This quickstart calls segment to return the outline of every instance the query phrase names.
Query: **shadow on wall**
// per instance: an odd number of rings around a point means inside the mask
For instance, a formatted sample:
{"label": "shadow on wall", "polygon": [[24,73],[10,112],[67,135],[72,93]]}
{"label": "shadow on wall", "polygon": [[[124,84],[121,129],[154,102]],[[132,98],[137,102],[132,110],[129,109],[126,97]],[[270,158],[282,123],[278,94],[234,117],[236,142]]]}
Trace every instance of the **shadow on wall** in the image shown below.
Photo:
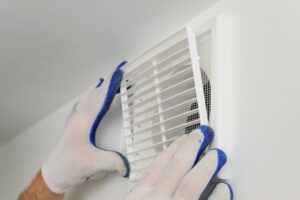
{"label": "shadow on wall", "polygon": [[122,114],[121,102],[120,97],[121,96],[117,95],[114,100],[108,112],[103,119],[100,124],[97,131],[96,136],[96,142],[97,146],[104,148],[115,150],[120,152],[125,153],[124,130]]}

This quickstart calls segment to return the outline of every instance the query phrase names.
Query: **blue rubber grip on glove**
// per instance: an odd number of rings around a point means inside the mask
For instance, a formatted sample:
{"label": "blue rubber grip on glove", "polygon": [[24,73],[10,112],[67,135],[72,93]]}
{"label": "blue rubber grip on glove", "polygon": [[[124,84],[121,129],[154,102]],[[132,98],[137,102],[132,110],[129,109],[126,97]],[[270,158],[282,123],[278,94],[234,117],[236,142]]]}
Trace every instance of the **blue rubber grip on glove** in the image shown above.
{"label": "blue rubber grip on glove", "polygon": [[[97,129],[101,121],[109,109],[114,98],[118,91],[119,90],[121,81],[122,81],[123,75],[122,67],[127,63],[127,61],[123,61],[123,62],[119,64],[117,68],[113,74],[111,78],[105,100],[102,107],[95,120],[92,126],[90,133],[90,142],[97,148],[102,150],[114,152],[118,154],[120,156],[124,163],[127,169],[126,173],[123,177],[129,177],[130,173],[130,166],[128,161],[126,157],[120,153],[116,151],[101,148],[96,146],[96,141],[95,141]],[[97,88],[101,86],[104,81],[104,79],[100,79],[99,83],[97,86]]]}

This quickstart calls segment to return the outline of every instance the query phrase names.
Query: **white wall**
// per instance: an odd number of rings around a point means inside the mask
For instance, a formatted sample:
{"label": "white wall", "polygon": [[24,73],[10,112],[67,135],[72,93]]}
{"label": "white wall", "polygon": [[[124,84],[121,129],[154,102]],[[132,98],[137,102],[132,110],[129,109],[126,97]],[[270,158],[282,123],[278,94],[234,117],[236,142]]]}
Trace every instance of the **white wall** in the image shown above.
{"label": "white wall", "polygon": [[[232,164],[232,181],[235,191],[236,199],[247,200],[259,199],[286,200],[298,199],[300,195],[299,172],[300,167],[298,143],[300,139],[298,123],[300,114],[300,80],[299,76],[300,72],[299,50],[300,38],[300,2],[296,0],[283,1],[275,0],[267,0],[263,1],[255,0],[224,0],[222,13],[232,18],[233,26],[233,81],[234,85],[233,90],[234,109],[232,110],[234,119],[233,136],[233,144],[234,152],[230,157]],[[33,176],[51,149],[64,123],[64,119],[70,108],[70,103],[26,131],[9,143],[1,147],[0,152],[1,167],[0,172],[0,193],[2,199],[15,199],[17,195]],[[110,175],[105,182],[89,183],[73,191],[70,195],[72,199],[120,199],[126,188],[126,180]],[[119,148],[121,142],[113,139],[109,133],[119,134],[123,132],[105,128],[103,135],[106,139],[97,138]],[[110,113],[115,118],[106,122],[116,124],[121,128],[121,119],[117,101]]]}
{"label": "white wall", "polygon": [[56,141],[60,131],[63,128],[65,119],[71,107],[71,103],[67,105],[26,130],[8,143],[0,147],[0,159],[1,163],[0,168],[0,189],[1,199],[16,199],[17,196],[32,179],[39,169],[43,160],[46,158]]}
{"label": "white wall", "polygon": [[233,23],[233,77],[234,86],[233,90],[234,108],[233,114],[234,118],[234,153],[231,158],[233,163],[233,181],[236,192],[237,199],[246,200],[260,199],[285,200],[299,199],[300,193],[299,188],[300,170],[299,147],[300,134],[299,124],[300,108],[299,104],[300,100],[300,64],[299,55],[300,33],[300,1],[296,0],[281,1],[277,0],[231,0],[225,1],[224,14],[232,17]]}

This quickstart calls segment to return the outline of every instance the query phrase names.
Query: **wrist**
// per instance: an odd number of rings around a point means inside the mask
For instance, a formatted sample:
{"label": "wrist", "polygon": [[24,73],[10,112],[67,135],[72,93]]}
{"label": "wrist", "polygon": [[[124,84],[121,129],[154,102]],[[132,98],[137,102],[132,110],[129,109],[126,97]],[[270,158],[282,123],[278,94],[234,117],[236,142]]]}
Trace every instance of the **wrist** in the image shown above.
{"label": "wrist", "polygon": [[58,194],[51,191],[45,181],[42,175],[42,174],[40,170],[31,184],[21,195],[18,200],[62,200],[64,196],[64,194]]}

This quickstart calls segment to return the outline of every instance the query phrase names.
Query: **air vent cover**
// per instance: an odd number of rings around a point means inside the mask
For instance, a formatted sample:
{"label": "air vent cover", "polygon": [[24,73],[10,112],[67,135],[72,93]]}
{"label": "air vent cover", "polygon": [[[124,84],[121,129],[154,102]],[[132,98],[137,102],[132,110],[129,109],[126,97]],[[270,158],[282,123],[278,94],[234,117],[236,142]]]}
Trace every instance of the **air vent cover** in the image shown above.
{"label": "air vent cover", "polygon": [[209,34],[205,34],[196,38],[192,30],[188,28],[184,28],[128,64],[124,70],[124,74],[123,81],[121,85],[121,95],[124,123],[126,148],[127,154],[132,171],[131,170],[130,180],[135,181],[140,179],[145,169],[150,165],[154,158],[166,149],[175,139],[181,135],[190,133],[196,127],[200,124],[208,124],[211,107],[211,87],[208,75],[203,67],[200,68],[199,55],[198,51],[206,57],[210,57],[209,48],[201,48],[207,46],[210,41]]}

